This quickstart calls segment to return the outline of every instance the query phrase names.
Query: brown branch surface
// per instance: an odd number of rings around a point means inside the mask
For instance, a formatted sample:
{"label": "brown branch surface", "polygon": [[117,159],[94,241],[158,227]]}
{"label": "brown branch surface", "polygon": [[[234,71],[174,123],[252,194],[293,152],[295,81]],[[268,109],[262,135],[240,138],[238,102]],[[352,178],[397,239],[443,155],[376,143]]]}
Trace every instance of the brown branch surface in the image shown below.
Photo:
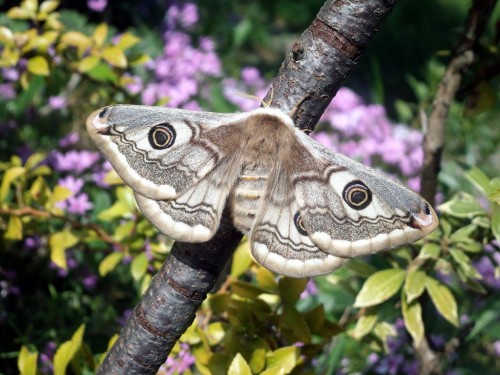
{"label": "brown branch surface", "polygon": [[[215,283],[220,272],[234,251],[242,236],[232,225],[231,220],[225,216],[215,237],[207,243],[199,244],[176,243],[173,250],[161,270],[157,274],[113,347],[98,370],[97,374],[153,374],[166,359],[175,342],[190,325],[200,304]],[[297,126],[306,131],[312,130],[326,107],[356,64],[360,56],[395,4],[397,0],[327,0],[315,19],[289,51],[276,79],[273,83],[273,107],[292,112]],[[264,100],[270,100],[271,91]]]}
{"label": "brown branch surface", "polygon": [[450,107],[460,87],[464,71],[474,62],[475,56],[474,49],[480,37],[497,1],[493,0],[475,0],[468,14],[463,34],[453,51],[452,56],[437,90],[433,103],[427,131],[424,140],[424,160],[421,177],[422,184],[421,191],[422,196],[433,206],[437,190],[437,178],[440,168],[445,137],[445,129]]}

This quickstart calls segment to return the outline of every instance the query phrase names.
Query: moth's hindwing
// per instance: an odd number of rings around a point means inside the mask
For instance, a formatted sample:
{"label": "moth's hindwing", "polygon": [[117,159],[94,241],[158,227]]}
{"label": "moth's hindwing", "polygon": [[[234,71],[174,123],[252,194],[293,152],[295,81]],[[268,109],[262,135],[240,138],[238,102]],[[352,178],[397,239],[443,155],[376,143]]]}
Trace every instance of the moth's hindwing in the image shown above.
{"label": "moth's hindwing", "polygon": [[[399,183],[380,173],[342,155],[329,150],[298,131],[297,136],[300,141],[297,147],[306,147],[310,160],[304,160],[303,166],[293,174],[292,182],[302,218],[303,226],[314,243],[325,252],[336,256],[348,258],[370,254],[415,241],[422,238],[435,229],[438,224],[437,216],[430,205],[421,197]],[[302,149],[293,152],[304,154]]]}

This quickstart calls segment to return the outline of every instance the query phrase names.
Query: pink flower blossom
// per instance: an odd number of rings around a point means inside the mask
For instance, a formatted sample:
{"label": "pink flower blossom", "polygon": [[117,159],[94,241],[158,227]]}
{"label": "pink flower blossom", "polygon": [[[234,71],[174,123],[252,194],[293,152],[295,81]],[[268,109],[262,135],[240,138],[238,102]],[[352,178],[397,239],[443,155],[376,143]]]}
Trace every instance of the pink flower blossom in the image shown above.
{"label": "pink flower blossom", "polygon": [[60,171],[70,171],[80,173],[93,166],[96,161],[100,159],[100,154],[96,152],[88,151],[84,150],[82,151],[69,151],[64,154],[57,152],[54,153],[54,160],[55,158],[54,168]]}
{"label": "pink flower blossom", "polygon": [[70,175],[65,177],[66,178],[59,179],[58,183],[59,185],[64,187],[71,191],[74,195],[80,192],[84,184],[84,183],[83,179],[79,178],[74,178],[76,177]]}
{"label": "pink flower blossom", "polygon": [[71,197],[66,200],[66,211],[71,214],[83,215],[89,210],[93,208],[93,204],[89,200],[87,193],[82,193]]}
{"label": "pink flower blossom", "polygon": [[106,7],[108,3],[108,1],[106,0],[87,0],[87,4],[88,8],[96,12],[102,12]]}
{"label": "pink flower blossom", "polygon": [[52,96],[48,98],[48,103],[51,108],[55,110],[59,110],[67,107],[67,101],[65,97],[61,96]]}

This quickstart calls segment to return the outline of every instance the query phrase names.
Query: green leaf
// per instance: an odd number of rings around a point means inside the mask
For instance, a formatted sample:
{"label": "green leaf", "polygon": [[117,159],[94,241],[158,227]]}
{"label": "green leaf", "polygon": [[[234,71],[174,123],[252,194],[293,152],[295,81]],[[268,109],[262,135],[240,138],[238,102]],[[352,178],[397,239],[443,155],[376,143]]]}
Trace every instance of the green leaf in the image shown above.
{"label": "green leaf", "polygon": [[417,268],[411,268],[407,273],[404,288],[405,293],[409,303],[410,303],[421,295],[425,289],[426,272],[422,271]]}
{"label": "green leaf", "polygon": [[246,361],[240,353],[237,353],[235,357],[233,359],[228,370],[228,375],[252,375],[249,364]]}
{"label": "green leaf", "polygon": [[231,275],[236,278],[242,275],[247,271],[248,271],[253,261],[250,254],[250,249],[248,240],[243,240],[239,245],[235,251],[235,252],[231,266]]}
{"label": "green leaf", "polygon": [[374,309],[369,309],[366,314],[362,315],[358,320],[354,329],[352,332],[352,336],[358,340],[371,332],[375,326],[378,320],[378,315]]}
{"label": "green leaf", "polygon": [[303,315],[297,311],[294,305],[288,304],[283,305],[282,321],[283,325],[286,329],[288,329],[292,332],[294,336],[293,340],[301,342],[307,344],[311,342],[311,335],[306,321]]}
{"label": "green leaf", "polygon": [[258,285],[263,288],[270,289],[268,290],[274,291],[277,289],[278,285],[277,281],[276,281],[274,273],[263,267],[259,267],[256,273],[255,277]]}
{"label": "green leaf", "polygon": [[489,194],[488,199],[494,202],[499,205],[500,205],[500,189],[498,190],[497,190],[490,195]]}
{"label": "green leaf", "polygon": [[439,257],[440,253],[441,250],[439,245],[435,243],[427,243],[423,245],[417,258],[422,259],[436,259]]}
{"label": "green leaf", "polygon": [[83,334],[85,329],[85,325],[81,325],[74,334],[71,339],[71,340],[64,343],[58,348],[54,356],[54,375],[65,375],[67,366],[72,359],[80,348],[82,343]]}
{"label": "green leaf", "polygon": [[474,167],[464,173],[464,175],[470,183],[480,191],[484,196],[488,196],[492,193],[490,183],[489,177],[477,167]]}
{"label": "green leaf", "polygon": [[23,237],[23,226],[20,217],[11,215],[9,218],[7,229],[4,235],[4,238],[8,240],[21,240]]}
{"label": "green leaf", "polygon": [[116,43],[116,47],[122,50],[125,50],[130,48],[140,42],[140,38],[128,32],[126,32],[120,36],[120,38],[117,44]]}
{"label": "green leaf", "polygon": [[236,280],[231,283],[231,288],[233,292],[234,293],[242,297],[249,298],[254,298],[260,295],[260,294],[267,293],[268,291],[264,289],[249,283],[237,280]]}
{"label": "green leaf", "polygon": [[456,301],[449,288],[437,280],[428,276],[426,278],[426,289],[430,296],[436,308],[443,317],[451,323],[456,326],[458,326],[458,317],[457,306]]}
{"label": "green leaf", "polygon": [[131,272],[132,276],[136,282],[137,281],[140,280],[147,270],[148,262],[147,254],[144,252],[135,257],[131,265]]}
{"label": "green leaf", "polygon": [[279,288],[279,293],[282,300],[285,303],[294,304],[299,298],[301,293],[305,290],[308,280],[307,278],[298,279],[287,277],[281,277],[278,284]]}
{"label": "green leaf", "polygon": [[49,67],[49,65],[45,57],[40,56],[36,56],[29,59],[28,58],[27,65],[27,69],[30,73],[41,76],[48,76],[50,72]]}
{"label": "green leaf", "polygon": [[40,5],[39,12],[45,15],[49,15],[48,14],[53,12],[59,5],[59,1],[51,0],[44,0]]}
{"label": "green leaf", "polygon": [[103,277],[110,272],[115,269],[118,264],[120,263],[123,258],[123,253],[119,252],[114,252],[110,254],[109,254],[100,262],[99,267],[99,273],[101,277]]}
{"label": "green leaf", "polygon": [[125,68],[127,65],[127,59],[125,55],[122,50],[117,47],[113,46],[108,46],[103,49],[101,57],[110,64],[110,65],[121,68]]}
{"label": "green leaf", "polygon": [[35,96],[41,93],[45,85],[43,76],[35,76],[29,81],[29,86],[18,95],[15,99],[13,103],[15,105],[13,110],[16,115],[18,115],[22,113],[26,110],[28,106],[32,105],[34,100]]}
{"label": "green leaf", "polygon": [[368,278],[365,282],[361,290],[357,296],[354,305],[356,307],[365,307],[379,304],[387,300],[395,294],[400,289],[405,277],[405,272],[400,269],[389,269],[377,272]]}
{"label": "green leaf", "polygon": [[251,356],[250,363],[250,367],[253,373],[259,374],[260,373],[264,370],[266,362],[266,351],[264,347],[257,347],[253,352]]}
{"label": "green leaf", "polygon": [[375,267],[368,263],[360,260],[356,258],[354,258],[345,264],[345,267],[351,270],[359,275],[363,277],[368,277],[372,275],[374,273],[378,271]]}
{"label": "green leaf", "polygon": [[20,372],[20,375],[36,375],[37,370],[37,366],[38,352],[31,353],[26,346],[22,346],[19,354],[17,362],[18,368]]}
{"label": "green leaf", "polygon": [[95,80],[99,82],[110,82],[115,83],[119,80],[117,74],[113,71],[109,65],[101,61],[100,63],[85,73],[90,77]]}
{"label": "green leaf", "polygon": [[276,350],[267,354],[267,364],[266,368],[269,369],[276,368],[284,370],[284,374],[289,374],[295,367],[299,358],[300,349],[292,345],[287,347],[283,347]]}
{"label": "green leaf", "polygon": [[98,65],[101,60],[100,56],[91,55],[85,57],[79,61],[78,66],[78,70],[83,73],[87,72],[94,68]]}
{"label": "green leaf", "polygon": [[439,211],[446,214],[459,218],[468,218],[470,219],[476,216],[486,215],[486,213],[482,207],[478,203],[474,201],[456,200],[452,200],[439,206]]}
{"label": "green leaf", "polygon": [[493,213],[491,224],[492,231],[497,241],[500,242],[500,209],[496,209]]}
{"label": "green leaf", "polygon": [[406,329],[410,333],[416,345],[418,345],[424,336],[425,328],[422,319],[422,312],[421,305],[416,301],[408,303],[404,295],[403,294],[401,299],[402,305],[402,313]]}
{"label": "green leaf", "polygon": [[93,33],[92,37],[95,43],[99,47],[103,45],[105,41],[108,34],[108,27],[106,23],[101,23],[101,24],[97,26]]}
{"label": "green leaf", "polygon": [[494,310],[485,310],[475,321],[474,326],[465,340],[470,341],[475,337],[482,332],[488,329],[493,324],[498,321],[498,310],[492,311]]}
{"label": "green leaf", "polygon": [[26,169],[23,167],[18,167],[14,166],[6,170],[2,179],[2,183],[0,189],[0,201],[4,201],[7,196],[9,192],[10,186],[15,180],[22,176],[26,174]]}
{"label": "green leaf", "polygon": [[58,266],[63,269],[67,269],[67,265],[65,253],[66,249],[70,248],[78,243],[78,238],[68,229],[60,232],[53,233],[49,237],[49,244],[51,251],[51,260]]}

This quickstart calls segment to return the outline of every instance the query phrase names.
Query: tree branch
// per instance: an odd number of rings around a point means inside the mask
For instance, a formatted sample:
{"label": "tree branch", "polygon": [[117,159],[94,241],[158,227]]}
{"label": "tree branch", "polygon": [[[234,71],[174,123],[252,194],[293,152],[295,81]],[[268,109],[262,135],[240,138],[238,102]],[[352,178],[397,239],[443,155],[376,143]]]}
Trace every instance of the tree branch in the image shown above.
{"label": "tree branch", "polygon": [[445,126],[451,104],[456,95],[461,83],[463,72],[474,62],[475,56],[474,49],[480,37],[497,1],[493,0],[475,0],[469,12],[463,34],[457,45],[453,50],[451,59],[436,92],[429,121],[429,126],[424,139],[424,160],[421,177],[421,195],[433,206],[437,188],[437,178],[440,168],[445,136]]}
{"label": "tree branch", "polygon": [[[207,243],[199,244],[176,243],[172,252],[161,269],[153,279],[152,283],[123,330],[121,336],[109,352],[97,374],[153,374],[166,359],[175,342],[190,325],[200,304],[213,286],[221,270],[232,254],[242,236],[232,225],[227,212],[214,238]],[[297,126],[306,131],[312,131],[319,118],[355,65],[358,59],[395,4],[397,0],[327,0],[315,19],[288,53],[276,79],[273,84],[273,97],[272,106],[289,112],[295,107],[294,120]],[[271,92],[266,95],[266,100],[270,100]]]}

